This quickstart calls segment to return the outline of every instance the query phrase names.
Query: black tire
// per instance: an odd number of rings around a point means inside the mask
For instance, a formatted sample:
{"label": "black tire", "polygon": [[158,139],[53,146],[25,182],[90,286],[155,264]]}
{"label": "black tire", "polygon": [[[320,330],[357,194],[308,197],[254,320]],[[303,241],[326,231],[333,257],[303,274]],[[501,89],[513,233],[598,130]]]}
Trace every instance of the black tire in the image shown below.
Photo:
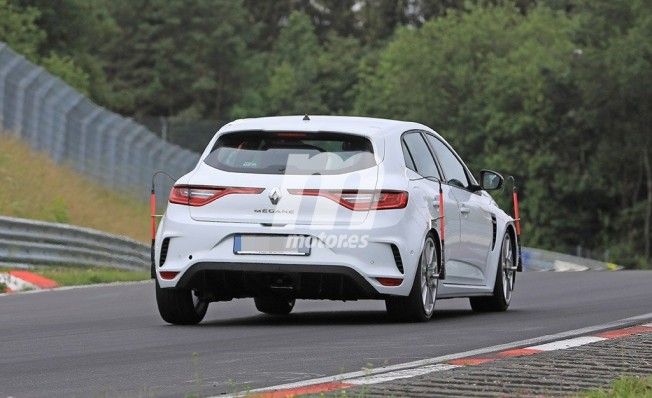
{"label": "black tire", "polygon": [[[434,313],[434,306],[436,299],[436,290],[438,285],[438,281],[434,280],[435,297],[432,303],[432,309],[428,312],[424,303],[422,293],[421,275],[423,271],[422,267],[423,263],[422,258],[425,252],[425,247],[429,239],[434,245],[435,239],[433,233],[428,233],[425,240],[424,249],[421,254],[412,287],[408,296],[404,297],[390,297],[385,300],[387,313],[392,320],[407,322],[426,322],[430,320]],[[436,264],[439,254],[436,244],[434,247],[434,261],[430,260]],[[437,268],[436,266],[431,272],[435,272]]]}
{"label": "black tire", "polygon": [[156,297],[158,310],[163,320],[171,324],[178,325],[195,325],[202,321],[207,311],[208,305],[207,301],[199,299],[194,291],[187,289],[161,288],[156,280]]}
{"label": "black tire", "polygon": [[288,315],[292,310],[295,304],[295,299],[291,298],[277,297],[270,296],[272,297],[255,297],[254,300],[256,308],[261,312],[272,315]]}
{"label": "black tire", "polygon": [[514,243],[508,231],[503,238],[501,246],[501,254],[499,261],[493,292],[491,296],[473,297],[469,298],[472,310],[476,312],[499,312],[506,311],[510,305],[512,293],[515,281],[516,271],[507,271],[511,278],[508,282],[511,286],[508,295],[505,290],[505,280],[503,276],[506,272],[504,267],[506,263],[504,260],[506,251],[506,244],[510,245],[509,253],[511,260],[507,261],[509,266],[514,266],[516,260],[515,253]]}

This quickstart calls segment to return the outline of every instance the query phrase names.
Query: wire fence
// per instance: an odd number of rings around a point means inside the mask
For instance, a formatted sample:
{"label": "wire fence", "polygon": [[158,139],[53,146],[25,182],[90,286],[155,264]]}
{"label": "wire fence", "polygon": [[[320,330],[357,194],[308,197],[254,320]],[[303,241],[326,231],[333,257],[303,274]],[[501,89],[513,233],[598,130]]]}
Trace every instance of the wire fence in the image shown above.
{"label": "wire fence", "polygon": [[[0,128],[0,134],[10,134],[21,138],[36,150],[48,153],[55,162],[68,165],[99,183],[112,189],[131,193],[144,198],[148,193],[152,174],[157,170],[162,170],[175,177],[179,177],[192,169],[198,160],[199,154],[162,140],[141,124],[99,106],[64,82],[15,52],[4,43],[0,42]],[[172,182],[160,179],[161,192],[169,191]]]}
{"label": "wire fence", "polygon": [[199,119],[195,118],[189,119],[185,117],[171,116],[166,117],[160,116],[138,116],[135,120],[140,123],[166,141],[178,145],[191,151],[201,153],[204,149],[206,145],[213,137],[216,131],[226,123],[224,121],[205,119]]}

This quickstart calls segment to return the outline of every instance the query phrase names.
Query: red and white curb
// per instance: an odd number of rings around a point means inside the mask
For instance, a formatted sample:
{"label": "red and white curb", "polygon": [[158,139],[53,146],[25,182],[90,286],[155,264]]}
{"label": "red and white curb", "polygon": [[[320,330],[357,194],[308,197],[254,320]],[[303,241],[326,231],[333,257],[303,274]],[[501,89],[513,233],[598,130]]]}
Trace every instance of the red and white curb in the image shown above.
{"label": "red and white curb", "polygon": [[568,349],[606,340],[621,338],[637,334],[652,334],[652,323],[639,324],[642,322],[649,322],[652,317],[651,313],[602,325],[593,326],[517,342],[407,363],[325,377],[270,387],[255,389],[241,394],[223,395],[219,397],[280,398],[288,398],[308,394],[317,394],[342,390],[357,386],[375,384],[419,376],[466,366],[474,366],[507,358],[535,355],[541,353]]}
{"label": "red and white curb", "polygon": [[32,272],[20,270],[16,270],[0,273],[0,282],[6,286],[6,292],[8,293],[29,290],[33,290],[50,289],[58,287],[58,284],[54,281]]}
{"label": "red and white curb", "polygon": [[[13,296],[19,296],[31,294],[62,292],[73,290],[117,287],[133,285],[153,285],[154,284],[153,280],[148,279],[141,281],[113,282],[92,284],[88,285],[81,285],[63,286],[37,290],[33,290],[13,291],[4,293],[0,292],[0,297]],[[1,278],[0,282],[4,283]]]}

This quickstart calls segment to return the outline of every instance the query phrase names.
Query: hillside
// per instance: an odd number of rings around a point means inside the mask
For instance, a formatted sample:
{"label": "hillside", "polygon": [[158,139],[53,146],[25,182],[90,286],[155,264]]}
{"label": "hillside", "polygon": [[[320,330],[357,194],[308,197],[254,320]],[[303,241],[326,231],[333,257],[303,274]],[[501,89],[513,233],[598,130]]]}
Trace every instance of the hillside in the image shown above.
{"label": "hillside", "polygon": [[67,167],[55,164],[48,156],[31,150],[28,145],[17,139],[0,134],[0,215],[66,223],[93,228],[107,232],[124,235],[143,242],[149,242],[149,210],[146,202],[135,199],[127,195],[110,191]]}

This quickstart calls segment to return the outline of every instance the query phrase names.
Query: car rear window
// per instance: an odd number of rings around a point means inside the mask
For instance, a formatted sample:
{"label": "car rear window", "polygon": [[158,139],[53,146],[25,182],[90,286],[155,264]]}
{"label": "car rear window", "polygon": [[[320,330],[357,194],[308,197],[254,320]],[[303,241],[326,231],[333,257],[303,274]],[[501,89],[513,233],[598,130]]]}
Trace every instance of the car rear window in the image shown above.
{"label": "car rear window", "polygon": [[246,131],[242,132],[227,133],[219,137],[211,151],[204,161],[207,165],[224,171],[244,173],[265,174],[314,175],[327,174],[341,174],[376,166],[371,142],[365,137],[350,134],[334,133],[274,132]]}

